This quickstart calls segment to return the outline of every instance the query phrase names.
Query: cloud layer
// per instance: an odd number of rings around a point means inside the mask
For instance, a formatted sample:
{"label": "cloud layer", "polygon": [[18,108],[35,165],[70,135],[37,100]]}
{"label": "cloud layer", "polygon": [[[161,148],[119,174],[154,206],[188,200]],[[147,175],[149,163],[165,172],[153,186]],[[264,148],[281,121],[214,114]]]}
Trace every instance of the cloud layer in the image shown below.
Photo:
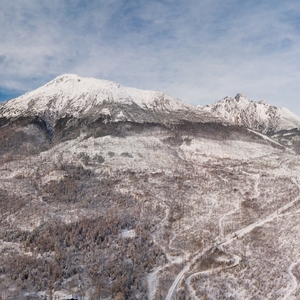
{"label": "cloud layer", "polygon": [[0,97],[23,93],[41,85],[63,73],[75,73],[81,75],[112,80],[124,85],[147,89],[161,90],[190,103],[204,105],[215,101],[227,95],[233,96],[240,91],[253,100],[263,99],[278,106],[286,106],[300,115],[300,105],[298,98],[300,91],[300,58],[300,5],[298,1],[218,0],[203,1],[195,0],[148,0],[74,0],[70,1],[52,0],[38,1],[26,0],[3,1],[0,5],[0,36],[2,37],[0,51]]}

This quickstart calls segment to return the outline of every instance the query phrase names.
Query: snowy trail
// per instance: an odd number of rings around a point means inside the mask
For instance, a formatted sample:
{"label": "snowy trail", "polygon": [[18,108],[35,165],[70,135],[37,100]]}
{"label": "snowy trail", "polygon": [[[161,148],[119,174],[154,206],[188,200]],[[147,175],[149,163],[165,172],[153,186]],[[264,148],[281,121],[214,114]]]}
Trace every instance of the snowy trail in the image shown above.
{"label": "snowy trail", "polygon": [[[161,248],[165,254],[168,261],[168,263],[155,269],[153,272],[149,273],[148,278],[147,276],[148,288],[148,298],[149,300],[153,299],[155,295],[157,290],[156,287],[159,281],[158,275],[166,268],[176,263],[177,264],[181,263],[187,256],[187,255],[183,250],[183,256],[181,256],[175,257],[171,255],[165,247],[156,241],[155,235],[153,235],[153,242]],[[161,228],[166,223],[168,218],[169,218],[170,208],[167,204],[164,204],[165,212],[166,212],[164,217],[161,222]],[[172,241],[175,239],[176,235],[175,234],[169,242],[168,249],[169,247],[170,250]]]}
{"label": "snowy trail", "polygon": [[228,212],[221,217],[218,222],[219,230],[219,236],[221,239],[224,235],[223,220],[228,216],[233,214],[238,211],[239,207],[240,207],[240,203],[238,203],[240,202],[236,203],[236,205],[234,209]]}
{"label": "snowy trail", "polygon": [[[232,243],[234,240],[242,238],[247,234],[251,232],[254,228],[258,227],[270,222],[279,217],[284,217],[282,216],[286,215],[281,213],[291,207],[300,200],[300,194],[294,200],[278,209],[277,211],[271,214],[265,218],[249,225],[228,235],[220,242],[219,241],[218,247]],[[188,271],[193,263],[198,259],[202,257],[206,252],[213,249],[215,245],[211,245],[211,246],[205,249],[200,253],[196,254],[192,260],[188,263],[186,265],[180,273],[176,277],[173,283],[168,292],[167,296],[164,300],[171,300],[173,295],[176,291],[177,286]],[[296,186],[300,189],[300,186],[294,177],[292,180]],[[240,261],[237,259],[238,263]],[[210,271],[212,270],[207,270]]]}
{"label": "snowy trail", "polygon": [[186,265],[182,270],[176,277],[171,287],[170,288],[166,297],[165,300],[171,300],[173,295],[176,290],[176,288],[179,283],[182,279],[183,277],[188,271],[194,262],[195,262],[200,258],[206,253],[214,248],[214,245],[211,245],[203,250],[203,251],[195,255],[193,259],[189,262]]}
{"label": "snowy trail", "polygon": [[263,225],[267,223],[272,221],[278,217],[280,217],[284,216],[284,214],[280,214],[283,212],[294,205],[294,204],[300,200],[300,194],[299,196],[294,199],[294,200],[287,204],[282,207],[275,212],[263,219],[253,223],[242,229],[238,230],[235,232],[231,234],[226,237],[226,241],[221,245],[226,245],[230,243],[235,239],[237,238],[241,238],[245,235],[249,233],[255,228]]}
{"label": "snowy trail", "polygon": [[43,200],[43,196],[39,196],[38,198],[40,203],[44,204],[46,206],[50,207],[50,205]]}
{"label": "snowy trail", "polygon": [[[190,292],[190,297],[191,297],[196,300],[199,299],[196,295],[196,291],[193,288],[191,284],[191,279],[194,277],[204,275],[209,275],[219,271],[226,270],[232,268],[236,266],[240,263],[241,258],[238,256],[233,254],[229,254],[225,252],[222,248],[222,245],[219,245],[218,248],[221,251],[233,257],[233,260],[231,264],[225,267],[218,267],[214,269],[205,270],[205,271],[196,272],[191,274],[186,278],[185,283],[187,284],[189,292]],[[231,262],[231,260],[227,260],[227,262]]]}
{"label": "snowy trail", "polygon": [[[166,255],[166,257],[169,263],[163,266],[160,266],[150,273],[149,273],[147,277],[148,289],[148,299],[151,300],[153,299],[155,295],[157,290],[156,287],[158,283],[158,274],[165,268],[170,264],[170,258],[164,246],[157,242],[155,235],[153,233],[152,237],[153,239],[153,243],[160,247]],[[165,215],[160,224],[161,224],[162,227],[163,225],[166,221],[169,215],[169,212],[170,208],[165,204],[164,203]]]}
{"label": "snowy trail", "polygon": [[191,281],[192,277],[190,275],[185,281],[186,284],[189,292],[189,298],[192,299],[197,300],[201,300],[197,297],[196,293],[196,291],[192,286]]}
{"label": "snowy trail", "polygon": [[[238,230],[231,234],[227,235],[225,239],[228,240],[224,243],[221,244],[225,245],[230,243],[236,238],[241,238],[246,234],[250,233],[255,227],[258,227],[264,225],[264,224],[272,221],[276,218],[285,216],[285,214],[282,214],[283,212],[291,207],[300,200],[300,195],[298,195],[295,199],[283,206],[273,213],[261,220],[259,220],[249,225],[242,229]],[[292,178],[293,183],[300,189],[300,185],[298,183],[295,178]]]}
{"label": "snowy trail", "polygon": [[[228,212],[221,217],[218,222],[219,230],[219,238],[225,237],[224,236],[223,220],[228,216],[232,215],[238,211],[240,207],[240,202],[237,202],[234,209]],[[260,196],[260,192],[258,187],[259,187],[260,178],[260,174],[256,174],[258,175],[255,175],[255,179],[254,188],[255,193],[254,197],[257,198]]]}
{"label": "snowy trail", "polygon": [[[241,203],[237,203],[235,208],[232,210],[228,212],[221,217],[218,222],[219,232],[219,237],[214,240],[218,242],[218,239],[224,237],[224,235],[223,220],[228,216],[234,214],[239,208]],[[185,273],[185,269],[187,268],[184,268],[177,276],[171,287],[167,296],[166,300],[170,300],[179,282],[182,278]],[[191,277],[199,273],[203,274],[207,274],[207,272],[211,272],[211,270],[206,270],[208,271],[204,271],[192,274],[187,278],[186,282],[188,286],[188,288],[190,292],[194,297],[194,299],[198,299],[195,294],[195,292],[192,288],[190,284]],[[201,255],[196,255],[196,257],[194,257],[193,261],[200,258],[204,253],[212,249],[215,246],[211,246],[204,250],[199,254]],[[255,187],[256,194],[259,195],[258,186],[260,175],[258,175],[258,179],[256,180]],[[192,264],[192,263],[187,264],[188,268],[189,269]],[[222,243],[221,245],[220,243],[218,247],[221,247]],[[214,270],[217,272],[218,268]],[[235,267],[238,263],[234,265]]]}
{"label": "snowy trail", "polygon": [[147,278],[148,286],[148,299],[151,300],[154,298],[156,292],[156,288],[158,281],[157,275],[167,266],[162,266],[160,267],[159,267],[154,271],[149,274]]}
{"label": "snowy trail", "polygon": [[[177,285],[178,285],[184,276],[189,270],[192,265],[199,259],[207,253],[215,248],[215,244],[212,244],[206,248],[201,252],[195,255],[192,260],[188,263],[186,265],[179,274],[178,274],[169,290],[167,296],[164,300],[171,300],[176,290]],[[225,269],[221,267],[217,268],[194,273],[189,275],[187,279],[197,275],[206,274],[210,274],[216,271],[223,270]],[[235,258],[234,259],[233,264],[225,268],[226,269],[232,268],[238,265],[240,261],[240,257],[236,255],[232,254],[228,254]],[[217,248],[222,251],[225,252],[222,248],[222,246],[227,241],[224,241],[224,242],[218,245]]]}
{"label": "snowy trail", "polygon": [[260,174],[257,174],[256,176],[257,178],[254,185],[255,194],[256,192],[255,198],[258,198],[260,196],[260,192],[258,188],[260,180]]}
{"label": "snowy trail", "polygon": [[292,299],[291,298],[292,294],[296,291],[298,284],[297,279],[292,272],[293,268],[300,262],[300,258],[298,261],[291,264],[288,269],[288,273],[292,281],[292,285],[288,291],[287,292],[283,299],[284,300]]}

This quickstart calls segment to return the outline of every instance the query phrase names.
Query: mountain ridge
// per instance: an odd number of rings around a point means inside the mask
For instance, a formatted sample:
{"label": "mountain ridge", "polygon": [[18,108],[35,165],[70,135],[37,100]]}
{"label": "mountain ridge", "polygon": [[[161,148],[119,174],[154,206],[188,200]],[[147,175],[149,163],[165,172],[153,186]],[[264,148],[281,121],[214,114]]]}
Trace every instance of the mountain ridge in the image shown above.
{"label": "mountain ridge", "polygon": [[201,123],[209,122],[226,123],[226,121],[220,119],[209,113],[200,111],[178,99],[161,92],[142,90],[124,87],[116,83],[110,81],[91,78],[85,78],[70,73],[59,76],[43,86],[33,91],[11,100],[0,106],[0,124],[4,125],[15,121],[21,118],[40,124],[48,132],[47,135],[57,141],[57,137],[65,139],[69,136],[68,132],[74,132],[74,128],[80,128],[87,127],[83,124],[89,124],[89,126],[100,127],[105,123],[118,124],[128,122],[131,124],[156,124],[169,127],[176,126],[185,123]]}
{"label": "mountain ridge", "polygon": [[44,119],[48,126],[53,127],[56,120],[69,115],[78,118],[96,113],[101,114],[112,122],[125,121],[135,121],[142,122],[142,119],[134,118],[130,112],[126,113],[129,107],[134,105],[139,111],[151,111],[153,118],[161,113],[165,115],[171,112],[182,111],[181,118],[188,119],[183,117],[192,113],[191,119],[195,120],[195,116],[201,121],[227,122],[241,126],[245,126],[253,130],[269,135],[279,131],[300,128],[300,118],[289,110],[271,105],[262,100],[255,102],[249,99],[239,92],[234,98],[226,97],[210,105],[195,107],[162,92],[125,87],[112,81],[83,77],[73,74],[62,74],[39,88],[4,103],[0,106],[0,117],[13,119],[21,115],[26,116],[38,116]]}
{"label": "mountain ridge", "polygon": [[247,128],[267,136],[283,146],[291,148],[298,152],[300,148],[299,138],[300,134],[300,118],[285,108],[278,108],[263,101],[253,102],[241,94],[237,94],[234,98],[226,97],[213,104],[202,107],[195,107],[164,93],[151,90],[142,90],[123,86],[111,81],[83,77],[73,74],[64,74],[59,76],[37,89],[0,105],[0,126],[18,122],[24,122],[37,124],[41,130],[46,132],[47,137],[52,141],[58,142],[69,138],[73,138],[84,130],[94,131],[101,135],[111,133],[103,124],[109,123],[119,129],[114,132],[122,132],[125,127],[120,124],[128,122],[133,126],[144,124],[155,124],[165,127],[183,126],[185,124],[196,127],[202,124],[219,124],[223,126],[235,126]]}
{"label": "mountain ridge", "polygon": [[225,119],[237,125],[242,125],[265,134],[271,134],[283,130],[300,129],[300,117],[295,114],[286,108],[278,107],[269,104],[262,100],[256,102],[249,99],[239,92],[234,98],[226,97],[218,101],[213,104],[198,108],[204,111],[210,112],[215,116],[223,117]]}

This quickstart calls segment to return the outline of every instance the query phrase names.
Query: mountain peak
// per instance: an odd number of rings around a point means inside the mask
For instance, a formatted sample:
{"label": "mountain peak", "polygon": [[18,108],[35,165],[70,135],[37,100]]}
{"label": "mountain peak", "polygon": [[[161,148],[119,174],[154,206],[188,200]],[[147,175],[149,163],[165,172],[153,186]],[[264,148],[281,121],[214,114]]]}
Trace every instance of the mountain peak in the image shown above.
{"label": "mountain peak", "polygon": [[300,118],[286,108],[280,108],[269,104],[263,100],[256,102],[249,99],[239,92],[234,98],[226,97],[211,105],[208,105],[200,109],[212,113],[214,116],[221,117],[237,125],[241,125],[260,132],[265,133],[276,132],[282,130],[289,130],[295,128],[300,128]]}
{"label": "mountain peak", "polygon": [[250,102],[250,100],[245,96],[241,93],[238,93],[235,97],[234,99],[238,102],[241,101],[245,101]]}
{"label": "mountain peak", "polygon": [[76,81],[76,79],[79,83],[81,80],[83,78],[78,75],[74,74],[63,74],[61,75],[60,75],[55,78],[48,83],[48,85],[54,84],[65,83],[69,81]]}
{"label": "mountain peak", "polygon": [[53,79],[53,81],[58,81],[62,80],[61,81],[65,80],[82,78],[82,77],[76,74],[70,73],[64,73],[66,74],[62,74]]}
{"label": "mountain peak", "polygon": [[23,116],[35,116],[42,117],[43,120],[47,119],[47,123],[51,128],[57,120],[66,116],[73,116],[79,119],[91,117],[96,118],[102,117],[110,121],[116,122],[123,121],[159,123],[164,123],[168,121],[177,123],[183,120],[198,121],[211,119],[215,119],[211,114],[202,112],[176,98],[174,98],[162,92],[125,87],[112,81],[103,80],[83,77],[75,74],[62,74],[46,84],[35,90],[9,101],[0,107],[0,117],[8,119]]}

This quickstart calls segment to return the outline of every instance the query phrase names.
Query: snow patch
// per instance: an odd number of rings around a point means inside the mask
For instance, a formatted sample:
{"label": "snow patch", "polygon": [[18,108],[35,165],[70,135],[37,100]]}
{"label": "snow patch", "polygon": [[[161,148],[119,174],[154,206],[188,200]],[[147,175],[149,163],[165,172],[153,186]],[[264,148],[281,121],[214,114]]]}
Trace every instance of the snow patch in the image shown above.
{"label": "snow patch", "polygon": [[125,229],[121,231],[121,237],[124,238],[134,238],[136,235],[136,233],[134,229]]}

